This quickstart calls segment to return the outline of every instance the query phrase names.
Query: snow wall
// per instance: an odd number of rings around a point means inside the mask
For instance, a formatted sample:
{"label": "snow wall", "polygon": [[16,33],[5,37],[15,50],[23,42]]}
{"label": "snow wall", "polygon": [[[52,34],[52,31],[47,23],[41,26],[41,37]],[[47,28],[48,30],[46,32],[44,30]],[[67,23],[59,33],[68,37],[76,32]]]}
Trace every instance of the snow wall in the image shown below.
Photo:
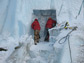
{"label": "snow wall", "polygon": [[[31,27],[31,24],[35,18],[32,19],[32,14],[34,9],[40,10],[55,9],[57,14],[56,13],[58,23],[62,22],[63,21],[68,21],[73,23],[80,22],[83,20],[83,13],[84,15],[83,11],[84,7],[83,7],[84,5],[82,5],[82,7],[81,8],[82,0],[6,0],[6,1],[4,0],[0,0],[0,34],[5,34],[3,33],[8,34],[9,34],[14,37],[18,37],[17,38],[24,34],[26,34],[30,35],[31,31],[30,32]],[[77,14],[78,16],[76,19]],[[78,12],[80,11],[80,13]],[[78,14],[79,13],[79,16]]]}
{"label": "snow wall", "polygon": [[[17,38],[25,34],[26,34],[30,35],[31,33],[31,23],[33,22],[34,18],[32,18],[32,14],[34,9],[41,10],[55,9],[56,10],[57,22],[60,23],[64,21],[69,21],[70,25],[83,25],[84,15],[84,2],[82,5],[83,0],[0,0],[0,34],[2,35],[6,34],[4,35],[9,35],[13,37]],[[62,58],[62,62],[63,61],[67,63],[69,60],[66,62],[66,59],[64,59],[65,57],[65,56],[63,56],[64,58]],[[60,52],[57,51],[58,55]],[[83,28],[79,27],[82,28],[78,30],[80,30]],[[66,53],[63,54],[65,55]],[[71,38],[73,39],[73,37]],[[73,42],[75,41],[71,41]],[[78,40],[77,42],[79,42]],[[83,42],[82,40],[81,42]],[[74,47],[74,44],[73,45]],[[67,58],[67,55],[66,57]]]}

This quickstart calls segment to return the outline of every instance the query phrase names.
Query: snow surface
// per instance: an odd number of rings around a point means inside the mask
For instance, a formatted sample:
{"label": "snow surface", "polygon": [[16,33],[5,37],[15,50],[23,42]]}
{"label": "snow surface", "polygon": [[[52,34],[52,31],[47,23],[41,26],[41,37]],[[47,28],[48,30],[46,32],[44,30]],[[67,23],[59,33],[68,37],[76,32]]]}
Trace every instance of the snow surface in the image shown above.
{"label": "snow surface", "polygon": [[[0,47],[6,48],[9,50],[7,51],[0,51],[0,63],[70,63],[71,61],[70,57],[70,53],[68,45],[68,41],[62,44],[59,44],[58,42],[62,37],[66,36],[67,33],[71,31],[72,30],[64,30],[66,29],[61,30],[59,29],[63,27],[60,26],[64,24],[62,23],[68,21],[71,27],[72,26],[78,26],[77,30],[72,32],[70,35],[70,42],[72,57],[72,63],[84,63],[84,30],[84,22],[83,24],[84,18],[84,0],[0,0]],[[34,20],[34,18],[32,18],[32,14],[34,9],[43,10],[51,9],[55,9],[56,11],[56,16],[58,24],[58,25],[50,30],[50,42],[41,42],[37,44],[39,45],[34,45],[34,41],[32,36],[30,35],[34,33],[32,32],[31,34],[31,23],[33,22],[32,19]],[[20,46],[20,48],[16,49],[15,48],[16,46]],[[81,3],[82,5],[82,7],[81,8]],[[79,12],[80,10],[80,14]],[[82,3],[83,2],[83,5]]]}

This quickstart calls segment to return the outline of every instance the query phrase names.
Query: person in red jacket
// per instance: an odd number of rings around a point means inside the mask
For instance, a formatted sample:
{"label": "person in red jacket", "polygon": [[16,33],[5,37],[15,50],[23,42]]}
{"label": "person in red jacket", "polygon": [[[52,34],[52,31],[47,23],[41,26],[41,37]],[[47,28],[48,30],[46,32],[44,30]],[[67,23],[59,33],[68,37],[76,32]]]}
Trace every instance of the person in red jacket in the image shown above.
{"label": "person in red jacket", "polygon": [[47,22],[45,27],[46,29],[46,33],[47,33],[44,41],[49,41],[49,33],[48,29],[50,29],[54,27],[54,25],[55,27],[57,22],[50,17],[49,18]]}
{"label": "person in red jacket", "polygon": [[41,28],[39,23],[38,20],[39,19],[35,19],[31,26],[34,31],[34,42],[36,46],[39,41],[40,35],[39,36],[40,30]]}

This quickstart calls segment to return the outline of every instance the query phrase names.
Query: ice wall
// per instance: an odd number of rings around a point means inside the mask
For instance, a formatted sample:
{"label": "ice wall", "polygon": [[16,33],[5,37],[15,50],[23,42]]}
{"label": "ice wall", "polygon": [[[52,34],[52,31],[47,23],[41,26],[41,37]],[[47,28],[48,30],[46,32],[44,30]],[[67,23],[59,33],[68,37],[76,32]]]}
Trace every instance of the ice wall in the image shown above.
{"label": "ice wall", "polygon": [[[56,14],[57,12],[56,16],[57,14],[57,19],[58,23],[60,23],[64,21],[69,21],[70,25],[77,25],[79,27],[79,31],[84,28],[81,27],[83,27],[84,13],[84,2],[81,8],[81,3],[82,5],[83,0],[0,0],[0,34],[4,35],[3,34],[5,33],[6,35],[10,34],[12,36],[16,38],[21,36],[25,34],[26,34],[30,35],[31,31],[30,32],[31,26],[32,21],[33,23],[32,18],[33,20],[32,15],[34,9],[41,9],[39,10],[43,9],[41,10],[52,9],[50,8],[56,9]],[[63,59],[65,58],[65,54],[66,54],[65,52],[63,58],[62,56],[62,61],[61,63],[65,62],[66,61],[63,61],[67,59]],[[60,51],[56,51],[58,50],[55,51],[59,54]],[[82,32],[80,32],[82,34],[83,32],[84,30],[82,30]],[[81,42],[84,42],[82,41],[78,40]],[[66,47],[65,50],[63,51],[66,51]],[[54,5],[52,4],[53,2],[54,4]],[[66,63],[68,62],[67,60],[66,62]],[[78,33],[79,33],[79,32],[75,32]],[[77,36],[72,36],[75,37]],[[73,44],[76,45],[78,44]],[[79,12],[80,10],[80,14]],[[59,50],[61,50],[60,48]],[[74,57],[76,57],[75,55]],[[73,40],[72,41],[73,43]],[[73,52],[74,54],[74,51]]]}
{"label": "ice wall", "polygon": [[[31,31],[29,31],[31,28],[32,18],[32,14],[34,9],[41,9],[39,10],[43,9],[44,10],[48,9],[52,8],[50,9],[55,9],[57,14],[56,13],[57,17],[57,20],[59,23],[63,21],[68,21],[73,22],[71,23],[78,21],[78,22],[82,21],[79,19],[83,19],[83,15],[84,7],[83,9],[84,3],[83,6],[81,8],[82,8],[80,12],[80,15],[78,15],[80,8],[81,4],[82,4],[82,0],[78,1],[80,0],[5,0],[7,1],[3,0],[0,0],[0,23],[1,21],[0,26],[0,31],[1,35],[3,31],[3,33],[9,33],[13,36],[17,36],[18,37],[22,35],[23,34],[28,34],[26,33],[30,34]],[[22,25],[22,28],[26,28],[25,29],[21,29],[21,25]],[[77,14],[78,16],[76,19]],[[22,24],[18,24],[21,23],[22,23]],[[21,31],[23,32],[20,32]]]}
{"label": "ice wall", "polygon": [[[12,36],[17,37],[18,37],[22,35],[23,34],[30,34],[30,31],[29,30],[31,29],[31,25],[32,21],[31,22],[32,17],[33,9],[49,9],[50,8],[49,3],[50,5],[50,0],[8,0],[4,1],[6,0],[1,0],[0,3],[1,3],[0,6],[1,10],[0,8],[0,15],[1,13],[0,18],[0,23],[1,21],[0,25],[1,23],[0,28],[0,33],[2,34],[3,33],[7,33],[5,34],[10,33]],[[24,29],[21,29],[22,28]],[[23,32],[20,32],[21,31]]]}
{"label": "ice wall", "polygon": [[[18,4],[17,4],[17,12],[16,13],[17,18],[16,21],[21,21],[25,25],[26,29],[24,33],[28,33],[28,34],[31,34],[31,24],[35,18],[32,18],[32,14],[34,9],[47,9],[48,8],[49,9],[49,6],[48,6],[50,4],[50,1],[49,0],[44,0],[42,1],[42,0],[24,0],[24,1],[22,0],[17,1]],[[39,4],[39,3],[41,3]],[[17,29],[19,29],[17,28]],[[32,30],[33,31],[33,30]],[[18,31],[17,31],[18,32]],[[18,34],[18,33],[17,34]]]}
{"label": "ice wall", "polygon": [[[55,0],[55,7],[57,11],[57,16],[58,22],[62,21],[60,22],[65,21],[70,21],[72,23],[76,21],[77,22],[78,21],[79,23],[78,19],[79,19],[79,15],[77,19],[76,18],[77,15],[80,9],[81,3],[82,5],[82,0],[78,1],[80,0]],[[83,13],[82,15],[83,10],[83,6],[80,13],[81,15],[80,14],[81,17],[80,18],[83,19]],[[60,3],[60,4],[59,5],[59,3]]]}
{"label": "ice wall", "polygon": [[1,0],[0,4],[1,2],[0,6],[1,10],[0,11],[1,15],[0,16],[0,23],[1,21],[0,25],[1,23],[0,28],[0,34],[3,33],[7,33],[5,34],[11,33],[11,36],[14,36],[15,28],[14,29],[15,25],[15,19],[16,5],[16,0],[13,0],[11,1],[12,0],[8,0],[4,1],[6,0]]}

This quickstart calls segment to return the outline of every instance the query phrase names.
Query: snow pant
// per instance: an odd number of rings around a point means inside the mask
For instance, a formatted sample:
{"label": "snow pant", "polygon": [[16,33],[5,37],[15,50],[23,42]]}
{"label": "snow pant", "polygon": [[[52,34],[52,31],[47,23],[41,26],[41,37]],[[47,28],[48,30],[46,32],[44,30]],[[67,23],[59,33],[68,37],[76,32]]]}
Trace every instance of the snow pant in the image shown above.
{"label": "snow pant", "polygon": [[46,30],[46,35],[44,41],[49,41],[49,32],[47,28]]}
{"label": "snow pant", "polygon": [[40,35],[39,36],[40,30],[34,30],[34,42],[36,45],[39,41]]}

